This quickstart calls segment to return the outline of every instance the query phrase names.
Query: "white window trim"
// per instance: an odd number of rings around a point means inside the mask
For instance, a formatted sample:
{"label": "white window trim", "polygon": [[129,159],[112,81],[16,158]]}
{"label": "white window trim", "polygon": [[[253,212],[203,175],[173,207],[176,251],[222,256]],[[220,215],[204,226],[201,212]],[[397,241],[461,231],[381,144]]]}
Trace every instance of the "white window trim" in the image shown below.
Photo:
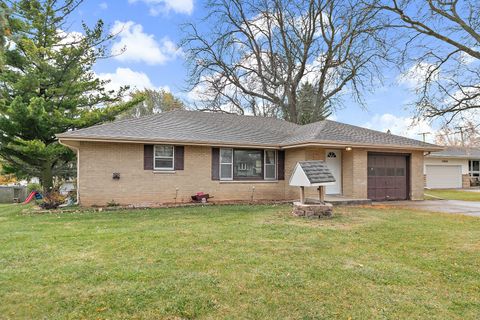
{"label": "white window trim", "polygon": [[478,172],[477,170],[473,170],[473,162],[479,162],[479,167],[480,165],[480,158],[479,160],[475,159],[476,160],[469,160],[469,175],[472,177],[474,177],[474,174],[479,174],[480,177],[480,166]]}
{"label": "white window trim", "polygon": [[[234,164],[233,153],[233,148],[220,148],[219,151],[219,169],[218,167],[219,173],[219,180],[226,181],[233,181],[233,168]],[[222,164],[229,164],[231,167],[230,178],[222,178],[221,172]],[[222,162],[222,156],[221,158],[222,150],[230,150],[231,154],[231,162]]]}
{"label": "white window trim", "polygon": [[[234,157],[234,148],[219,148],[219,165],[218,170],[219,180],[222,181],[240,182],[245,183],[249,182],[250,180],[234,180],[234,164],[235,166]],[[263,155],[263,180],[252,180],[250,181],[258,183],[265,182],[274,182],[278,181],[278,151],[274,149],[274,164],[266,164],[266,157],[265,153],[268,151],[272,151],[272,149],[263,149],[264,154]],[[222,164],[226,164],[231,166],[230,178],[222,178],[221,172]],[[229,150],[231,153],[231,162],[222,162],[222,158],[221,156],[222,150]],[[266,175],[266,166],[274,166],[275,172],[275,178],[268,178],[264,175]]]}
{"label": "white window trim", "polygon": [[[175,147],[172,145],[158,145],[154,145],[153,156],[153,164],[154,170],[161,171],[173,171],[175,167]],[[156,157],[156,150],[157,146],[159,147],[162,146],[162,147],[167,146],[172,148],[172,156],[170,157],[163,156],[161,157]],[[169,159],[171,158],[172,160],[172,166],[170,167],[156,167],[155,162],[156,158]]]}
{"label": "white window trim", "polygon": [[[270,149],[265,149],[264,152],[264,156],[263,160],[264,164],[264,180],[270,181],[274,181],[278,179],[278,175],[277,168],[278,168],[277,163],[277,150],[273,150],[274,152],[274,164],[267,164],[266,161],[266,155],[267,151],[273,151]],[[269,166],[274,166],[275,172],[275,176],[272,178],[267,178],[266,175],[267,172],[266,167]]]}

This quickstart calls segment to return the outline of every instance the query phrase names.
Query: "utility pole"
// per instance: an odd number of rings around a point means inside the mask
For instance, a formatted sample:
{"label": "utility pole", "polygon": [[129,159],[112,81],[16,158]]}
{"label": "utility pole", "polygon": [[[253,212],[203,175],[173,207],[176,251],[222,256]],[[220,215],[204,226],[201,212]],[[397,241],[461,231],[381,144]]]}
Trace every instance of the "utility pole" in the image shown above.
{"label": "utility pole", "polygon": [[430,132],[421,132],[423,133],[418,133],[418,135],[422,135],[423,141],[424,142],[426,142],[426,135],[431,134]]}
{"label": "utility pole", "polygon": [[464,139],[464,131],[462,127],[455,127],[455,129],[458,129],[461,136],[461,144],[463,148],[465,146]]}

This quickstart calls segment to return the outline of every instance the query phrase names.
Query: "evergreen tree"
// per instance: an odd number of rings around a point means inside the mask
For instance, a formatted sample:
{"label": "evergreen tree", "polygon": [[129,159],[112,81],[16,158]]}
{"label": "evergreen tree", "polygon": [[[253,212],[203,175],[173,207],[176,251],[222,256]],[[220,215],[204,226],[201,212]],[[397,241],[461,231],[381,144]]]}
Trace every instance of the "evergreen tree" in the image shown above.
{"label": "evergreen tree", "polygon": [[306,81],[301,87],[298,93],[298,106],[299,110],[298,115],[299,115],[298,124],[306,124],[318,121],[324,120],[332,114],[331,109],[329,105],[323,105],[317,106],[315,101],[319,100],[323,101],[323,99],[316,99],[316,91],[313,85]]}
{"label": "evergreen tree", "polygon": [[3,160],[5,172],[15,173],[19,176],[38,176],[44,189],[49,190],[53,185],[53,178],[60,175],[68,164],[74,157],[74,153],[58,143],[55,135],[62,132],[86,127],[106,121],[111,121],[119,114],[135,105],[138,101],[122,102],[122,98],[128,88],[124,87],[117,91],[105,90],[106,81],[99,80],[93,72],[92,67],[98,59],[108,57],[108,45],[114,36],[105,32],[103,23],[100,19],[92,29],[83,23],[83,32],[69,32],[64,29],[68,23],[68,18],[83,0],[19,0],[0,3],[0,7],[6,15],[6,21],[9,27],[8,32],[2,32],[4,67],[0,72],[0,156]]}
{"label": "evergreen tree", "polygon": [[2,70],[4,63],[4,55],[6,44],[7,37],[10,35],[10,30],[7,19],[7,15],[6,12],[8,8],[5,4],[0,2],[0,70]]}

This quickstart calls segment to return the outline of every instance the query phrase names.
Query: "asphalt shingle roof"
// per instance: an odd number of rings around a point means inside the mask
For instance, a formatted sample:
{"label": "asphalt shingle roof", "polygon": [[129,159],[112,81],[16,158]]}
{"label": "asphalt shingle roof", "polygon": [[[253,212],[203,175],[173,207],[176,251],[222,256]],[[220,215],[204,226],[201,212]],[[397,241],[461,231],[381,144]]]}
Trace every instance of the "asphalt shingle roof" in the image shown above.
{"label": "asphalt shingle roof", "polygon": [[318,160],[313,161],[299,161],[298,163],[302,168],[311,184],[323,183],[334,182],[336,181],[333,175],[326,165],[324,161]]}
{"label": "asphalt shingle roof", "polygon": [[475,159],[480,159],[480,148],[457,147],[445,147],[447,148],[442,151],[436,152],[431,153],[429,156],[434,157],[449,157],[456,158]]}
{"label": "asphalt shingle roof", "polygon": [[407,138],[328,120],[321,121],[305,125],[299,125],[282,120],[273,118],[235,115],[220,113],[212,113],[196,111],[171,111],[141,118],[121,120],[56,135],[60,138],[73,140],[82,139],[151,141],[166,142],[184,142],[217,144],[252,145],[277,147],[309,143],[339,143],[349,145],[370,145],[408,147],[431,149],[436,149],[438,146]]}

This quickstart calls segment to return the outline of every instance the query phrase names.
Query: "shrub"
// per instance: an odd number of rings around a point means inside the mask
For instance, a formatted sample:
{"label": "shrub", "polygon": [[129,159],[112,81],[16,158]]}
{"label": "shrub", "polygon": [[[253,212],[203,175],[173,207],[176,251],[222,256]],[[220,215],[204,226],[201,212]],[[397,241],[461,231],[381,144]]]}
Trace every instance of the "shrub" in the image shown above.
{"label": "shrub", "polygon": [[27,192],[29,193],[33,191],[39,191],[39,193],[42,189],[41,185],[37,183],[29,183],[27,186]]}
{"label": "shrub", "polygon": [[54,209],[58,208],[61,204],[65,202],[65,197],[62,195],[57,191],[50,191],[52,192],[48,192],[43,195],[43,201],[40,205],[41,208],[46,209]]}

